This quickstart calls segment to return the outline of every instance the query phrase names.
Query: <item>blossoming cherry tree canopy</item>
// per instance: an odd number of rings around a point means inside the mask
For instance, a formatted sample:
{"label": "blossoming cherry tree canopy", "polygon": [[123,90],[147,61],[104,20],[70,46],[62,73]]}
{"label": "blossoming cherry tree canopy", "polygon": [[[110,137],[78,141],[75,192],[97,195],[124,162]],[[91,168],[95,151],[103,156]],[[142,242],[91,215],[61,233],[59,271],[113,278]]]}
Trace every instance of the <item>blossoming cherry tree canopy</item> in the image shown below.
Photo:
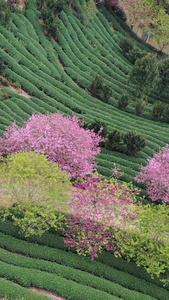
{"label": "blossoming cherry tree canopy", "polygon": [[9,127],[2,138],[0,138],[0,155],[3,155],[20,151],[24,151],[28,152],[33,151],[46,154],[49,160],[56,162],[65,171],[69,172],[72,177],[81,176],[92,173],[93,170],[96,165],[94,160],[96,155],[100,153],[99,143],[104,139],[100,135],[95,133],[91,130],[86,130],[82,128],[83,122],[76,117],[66,117],[59,113],[52,114],[42,115],[43,114],[34,115],[26,122],[22,128],[17,127],[15,122]]}
{"label": "blossoming cherry tree canopy", "polygon": [[169,146],[165,146],[158,154],[155,154],[153,158],[149,159],[148,160],[148,165],[146,166],[142,166],[141,169],[140,173],[137,175],[135,179],[139,182],[145,182],[147,185],[147,192],[149,195],[152,201],[156,201],[161,200],[167,203],[169,203]]}

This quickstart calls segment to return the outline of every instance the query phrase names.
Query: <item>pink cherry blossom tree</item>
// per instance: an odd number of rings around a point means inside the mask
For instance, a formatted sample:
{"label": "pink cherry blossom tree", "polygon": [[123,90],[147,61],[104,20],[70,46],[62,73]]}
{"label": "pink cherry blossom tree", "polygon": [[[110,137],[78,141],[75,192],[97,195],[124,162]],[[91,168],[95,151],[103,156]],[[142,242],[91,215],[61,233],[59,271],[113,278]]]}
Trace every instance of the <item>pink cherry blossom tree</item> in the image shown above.
{"label": "pink cherry blossom tree", "polygon": [[167,203],[169,203],[169,147],[168,145],[162,149],[158,154],[155,154],[153,158],[149,159],[148,160],[148,165],[144,166],[141,167],[141,171],[140,172],[136,177],[135,179],[139,182],[145,182],[147,185],[147,192],[150,197],[152,201],[156,201],[161,200]]}
{"label": "pink cherry blossom tree", "polygon": [[34,115],[26,122],[22,128],[18,128],[15,123],[9,127],[2,138],[0,138],[0,155],[4,155],[10,153],[14,153],[20,151],[24,151],[28,152],[33,151],[46,154],[49,160],[56,162],[63,170],[69,172],[72,177],[81,176],[92,173],[93,170],[96,165],[94,160],[96,155],[100,153],[99,143],[104,139],[99,134],[95,134],[92,130],[86,130],[82,128],[83,122],[76,117],[66,117],[59,113],[54,114],[40,115]]}
{"label": "pink cherry blossom tree", "polygon": [[138,213],[136,201],[136,197],[140,192],[127,184],[119,184],[116,179],[111,179],[109,182],[105,180],[101,180],[100,176],[97,174],[90,178],[86,178],[80,182],[76,182],[73,197],[69,204],[69,214],[66,222],[67,228],[63,232],[65,236],[64,241],[68,247],[76,247],[78,253],[84,255],[89,254],[93,260],[103,249],[119,252],[115,245],[115,228],[124,229],[129,229],[131,225],[133,227],[138,217]]}

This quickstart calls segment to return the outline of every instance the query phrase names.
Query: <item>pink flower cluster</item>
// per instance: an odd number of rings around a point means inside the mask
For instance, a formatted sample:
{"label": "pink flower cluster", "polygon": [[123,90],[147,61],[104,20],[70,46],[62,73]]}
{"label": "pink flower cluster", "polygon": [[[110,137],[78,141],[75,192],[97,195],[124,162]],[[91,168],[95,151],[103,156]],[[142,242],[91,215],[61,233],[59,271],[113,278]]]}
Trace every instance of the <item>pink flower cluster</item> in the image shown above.
{"label": "pink flower cluster", "polygon": [[168,145],[162,149],[158,154],[155,154],[153,158],[149,159],[148,160],[148,164],[147,166],[143,166],[142,165],[140,173],[134,178],[139,182],[145,182],[147,185],[147,192],[149,195],[152,201],[162,200],[163,201],[167,203],[169,203],[169,154],[169,147]]}
{"label": "pink flower cluster", "polygon": [[110,182],[103,180],[97,175],[90,178],[86,178],[80,182],[76,182],[72,200],[69,203],[70,210],[69,211],[70,215],[67,220],[67,228],[64,232],[65,236],[65,242],[67,246],[76,247],[78,252],[82,254],[90,254],[92,259],[96,258],[98,253],[105,249],[112,251],[115,251],[114,238],[114,228],[120,228],[125,229],[138,218],[138,214],[135,209],[136,205],[136,197],[140,191],[134,191],[126,185],[121,185],[115,179]]}
{"label": "pink flower cluster", "polygon": [[4,155],[8,153],[13,153],[19,151],[27,151],[25,152],[34,151],[46,154],[49,160],[56,162],[63,170],[69,172],[73,177],[86,175],[91,173],[96,165],[94,161],[96,155],[100,153],[99,143],[104,139],[99,134],[95,134],[92,130],[86,130],[80,126],[84,123],[76,117],[66,117],[59,113],[54,114],[40,115],[33,115],[25,124],[23,128],[18,128],[15,123],[10,127],[7,130],[2,138],[0,138],[0,155]]}

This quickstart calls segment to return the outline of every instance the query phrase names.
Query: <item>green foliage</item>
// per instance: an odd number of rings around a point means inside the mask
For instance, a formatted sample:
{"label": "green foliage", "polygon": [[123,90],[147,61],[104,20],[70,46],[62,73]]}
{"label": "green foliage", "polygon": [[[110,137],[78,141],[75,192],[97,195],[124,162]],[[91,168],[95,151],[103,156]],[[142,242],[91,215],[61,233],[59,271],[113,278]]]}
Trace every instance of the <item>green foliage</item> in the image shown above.
{"label": "green foliage", "polygon": [[[11,263],[18,266],[27,268],[31,269],[35,269],[51,273],[54,275],[56,274],[62,277],[70,280],[70,279],[78,283],[88,286],[90,286],[98,290],[106,292],[112,295],[118,296],[125,297],[126,300],[134,300],[140,297],[140,300],[144,300],[145,295],[135,291],[131,291],[121,286],[117,283],[113,283],[103,278],[100,278],[96,276],[83,271],[71,268],[71,267],[58,264],[41,260],[36,260],[36,259],[19,256],[11,253],[4,250],[0,249],[0,257],[3,262]],[[147,299],[152,299],[151,297],[147,295]]]}
{"label": "green foliage", "polygon": [[2,0],[0,0],[0,22],[3,26],[8,27],[10,20],[11,16],[10,5],[6,2],[8,1]]}
{"label": "green foliage", "polygon": [[155,86],[159,80],[159,76],[157,60],[156,56],[153,54],[149,54],[137,60],[131,70],[129,78],[129,82],[130,82],[136,85],[136,94],[137,96],[146,94],[148,95]]}
{"label": "green foliage", "polygon": [[159,82],[157,86],[157,93],[161,96],[163,96],[165,93],[169,88],[169,57],[168,59],[162,60],[158,62],[159,78]]}
{"label": "green foliage", "polygon": [[136,114],[137,116],[141,116],[142,113],[145,108],[147,101],[142,98],[138,99],[135,105]]}
{"label": "green foliage", "polygon": [[133,64],[134,64],[136,60],[141,58],[147,54],[147,52],[142,50],[139,48],[134,44],[133,44],[131,40],[127,39],[122,39],[121,41],[120,39],[120,43],[119,45],[122,51],[122,55],[123,55]]}
{"label": "green foliage", "polygon": [[126,39],[122,39],[121,41],[120,39],[120,44],[119,45],[122,51],[122,55],[126,56],[127,53],[128,55],[129,51],[131,51],[133,49],[133,45],[131,41]]}
{"label": "green foliage", "polygon": [[108,138],[108,140],[107,145],[108,149],[113,150],[117,150],[122,138],[121,135],[120,131],[116,130],[112,131],[114,132],[109,133]]}
{"label": "green foliage", "polygon": [[0,89],[0,101],[1,101],[11,98],[11,97],[8,92],[4,91]]}
{"label": "green foliage", "polygon": [[[103,121],[99,119],[96,119],[92,122],[85,122],[85,125],[84,123],[83,128],[88,129],[94,129],[92,130],[96,133],[100,132],[100,135],[105,138],[107,134],[107,126]],[[102,130],[100,129],[102,128]],[[101,130],[101,133],[100,131]]]}
{"label": "green foliage", "polygon": [[164,204],[160,205],[155,205],[149,204],[144,206],[140,206],[139,211],[140,211],[139,220],[137,224],[137,228],[138,229],[134,228],[130,231],[125,232],[119,232],[117,235],[118,240],[118,244],[121,250],[122,255],[129,260],[135,261],[138,266],[143,266],[153,278],[154,275],[158,277],[163,274],[166,276],[162,278],[162,282],[169,284],[169,245],[168,241],[169,221],[169,209],[168,205]]}
{"label": "green foliage", "polygon": [[[0,63],[0,76],[2,74],[4,69],[5,69],[5,64],[3,59],[1,56]],[[1,77],[0,80],[1,82]]]}
{"label": "green foliage", "polygon": [[63,217],[61,213],[57,215],[57,211],[64,211],[67,207],[66,203],[69,201],[69,194],[71,186],[69,175],[61,170],[56,163],[50,162],[47,159],[45,155],[39,154],[34,152],[26,153],[22,152],[14,155],[10,155],[5,159],[1,165],[0,186],[1,193],[10,205],[14,204],[12,213],[12,217],[16,225],[19,225],[22,231],[28,235],[35,234],[40,235],[51,227],[59,227]]}
{"label": "green foliage", "polygon": [[11,282],[4,278],[0,278],[0,297],[6,297],[1,300],[10,300],[8,299],[17,300],[48,300],[49,298],[47,296],[38,294],[33,291],[26,289],[23,287],[13,282]]}
{"label": "green foliage", "polygon": [[111,96],[112,96],[112,92],[111,88],[107,86],[107,85],[104,81],[102,77],[98,75],[96,75],[91,85],[90,90],[91,94],[93,97],[97,97],[103,101],[103,102],[108,103]]}
{"label": "green foliage", "polygon": [[146,51],[142,51],[141,49],[137,47],[132,47],[134,48],[130,49],[126,56],[131,63],[134,64],[138,58],[139,59],[140,59],[146,55],[147,53]]}
{"label": "green foliage", "polygon": [[139,134],[135,131],[131,131],[127,133],[126,133],[123,138],[123,140],[127,147],[128,153],[129,155],[133,155],[135,154],[143,148],[145,147],[145,138]]}
{"label": "green foliage", "polygon": [[[161,300],[168,299],[168,291],[142,279],[133,276],[124,270],[124,272],[117,270],[114,266],[109,266],[99,261],[92,261],[88,258],[80,256],[71,252],[43,246],[41,246],[11,237],[1,233],[0,247],[7,249],[12,252],[19,252],[24,254],[33,258],[38,258],[36,264],[44,267],[55,270],[60,267],[53,263],[53,268],[46,264],[45,260],[49,262],[54,262],[60,265],[65,265],[77,270],[83,271],[81,275],[86,272],[94,275],[103,280],[107,279],[106,282],[110,281],[116,293],[118,293],[125,299],[133,299],[132,296],[131,289],[140,293],[134,293],[135,299],[142,299],[142,297],[149,299],[153,298]],[[9,268],[8,269],[5,263],[1,262],[0,270],[0,274],[5,274],[8,279],[12,278],[27,286],[31,283],[31,285],[39,286],[41,283],[41,287],[59,294],[59,286],[62,282],[60,276],[56,279],[55,274],[40,271],[35,269],[33,270],[29,269],[27,264],[27,269],[19,267]],[[70,297],[69,291],[71,288],[71,295],[72,299],[82,300],[86,298],[86,294],[82,299],[81,292],[78,288],[77,283],[71,280],[71,285],[75,284],[78,294],[74,290],[67,285],[66,279],[62,278],[64,281],[64,287],[62,291],[62,296]],[[96,298],[93,293],[89,299],[109,299],[103,291],[99,290],[100,298],[95,288]],[[102,288],[106,289],[108,288],[112,290],[111,284],[106,283],[104,288],[104,284],[100,283]],[[68,267],[66,274],[72,280],[72,271],[68,272]],[[93,277],[92,284],[96,284],[95,279]],[[92,288],[89,286],[87,291],[91,291]],[[22,258],[15,258],[20,262]],[[86,284],[87,282],[87,276],[84,274],[84,278],[86,278]],[[79,277],[79,280],[83,280],[83,277]],[[55,279],[55,280],[52,280],[52,275]],[[121,285],[119,289],[117,284]],[[73,275],[75,277],[75,270]],[[78,278],[77,274],[76,278]]]}
{"label": "green foliage", "polygon": [[58,27],[57,16],[63,9],[66,4],[68,4],[69,0],[38,0],[37,5],[38,3],[38,7],[41,12],[41,16],[43,20],[45,27],[45,28],[48,32],[48,35],[54,38],[55,39],[57,39],[58,35]]}
{"label": "green foliage", "polygon": [[[62,233],[53,229],[48,232],[45,233],[41,236],[32,236],[26,237],[18,231],[20,229],[12,225],[14,224],[10,221],[0,222],[0,232],[5,234],[6,235],[10,236],[15,237],[21,240],[25,240],[29,242],[54,248],[62,249],[63,250],[67,250],[62,236],[59,235]],[[144,268],[137,267],[135,263],[133,262],[127,262],[127,260],[125,260],[119,257],[115,257],[113,253],[103,251],[98,257],[97,262],[98,260],[101,262],[105,264],[118,270],[120,270],[130,274],[134,276],[155,284],[158,286],[162,287],[163,283],[158,279],[157,278],[153,280]],[[76,253],[76,249],[73,248],[73,247],[68,250],[74,253]]]}
{"label": "green foliage", "polygon": [[124,94],[120,97],[122,98],[119,98],[118,103],[118,108],[125,111],[127,107],[127,106],[129,103],[129,95],[128,94]]}
{"label": "green foliage", "polygon": [[153,120],[159,121],[163,121],[166,115],[167,111],[166,112],[167,105],[164,103],[160,101],[158,101],[154,103],[152,111],[152,116]]}

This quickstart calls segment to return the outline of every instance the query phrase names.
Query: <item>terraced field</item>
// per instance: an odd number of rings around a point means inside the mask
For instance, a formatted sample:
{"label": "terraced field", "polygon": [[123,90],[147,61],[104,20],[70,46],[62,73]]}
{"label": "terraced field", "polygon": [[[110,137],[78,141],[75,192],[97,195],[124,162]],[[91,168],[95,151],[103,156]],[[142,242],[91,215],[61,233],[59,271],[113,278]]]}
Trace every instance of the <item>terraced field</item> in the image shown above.
{"label": "terraced field", "polygon": [[96,261],[92,261],[88,258],[82,257],[73,252],[68,252],[63,243],[61,236],[57,232],[45,233],[41,238],[36,237],[26,238],[19,234],[17,228],[13,226],[11,222],[0,223],[0,296],[3,297],[7,296],[10,299],[18,299],[24,297],[24,299],[50,299],[44,296],[30,290],[29,288],[35,286],[49,291],[57,295],[63,296],[67,299],[80,300],[111,300],[115,299],[136,300],[165,300],[169,299],[169,290],[165,289],[158,280],[152,280],[144,270],[135,266],[134,263],[129,263],[119,258],[115,258],[113,254],[103,252]]}
{"label": "terraced field", "polygon": [[[138,171],[140,164],[145,164],[147,158],[151,156],[168,142],[168,131],[169,125],[159,123],[146,119],[146,114],[150,110],[153,102],[158,98],[152,93],[144,118],[133,115],[134,109],[133,105],[135,88],[127,82],[129,72],[132,66],[130,62],[121,55],[120,48],[118,44],[123,37],[128,35],[117,21],[117,17],[112,15],[102,6],[102,13],[96,8],[91,16],[86,15],[86,3],[82,0],[75,0],[70,8],[65,9],[58,20],[59,28],[58,41],[50,42],[45,35],[39,20],[39,12],[36,7],[36,0],[30,0],[25,13],[13,13],[9,29],[0,26],[0,55],[7,65],[4,75],[13,82],[19,82],[23,90],[29,94],[30,98],[23,97],[9,88],[4,88],[9,94],[11,98],[0,102],[0,135],[15,120],[18,125],[22,125],[24,120],[28,119],[33,112],[38,113],[54,112],[58,111],[70,115],[74,114],[88,121],[92,121],[98,118],[106,123],[109,131],[116,129],[126,132],[134,129],[147,138],[146,148],[134,157],[129,157],[124,154],[103,149],[97,159],[99,172],[107,176],[111,176],[113,164],[117,163],[123,173],[122,180],[131,182]],[[106,104],[91,96],[88,89],[96,74],[100,74],[113,91],[113,97],[111,97],[110,104]],[[125,91],[131,93],[131,103],[127,112],[120,111],[117,107],[117,98]],[[152,51],[137,40],[138,46],[148,51]]]}

